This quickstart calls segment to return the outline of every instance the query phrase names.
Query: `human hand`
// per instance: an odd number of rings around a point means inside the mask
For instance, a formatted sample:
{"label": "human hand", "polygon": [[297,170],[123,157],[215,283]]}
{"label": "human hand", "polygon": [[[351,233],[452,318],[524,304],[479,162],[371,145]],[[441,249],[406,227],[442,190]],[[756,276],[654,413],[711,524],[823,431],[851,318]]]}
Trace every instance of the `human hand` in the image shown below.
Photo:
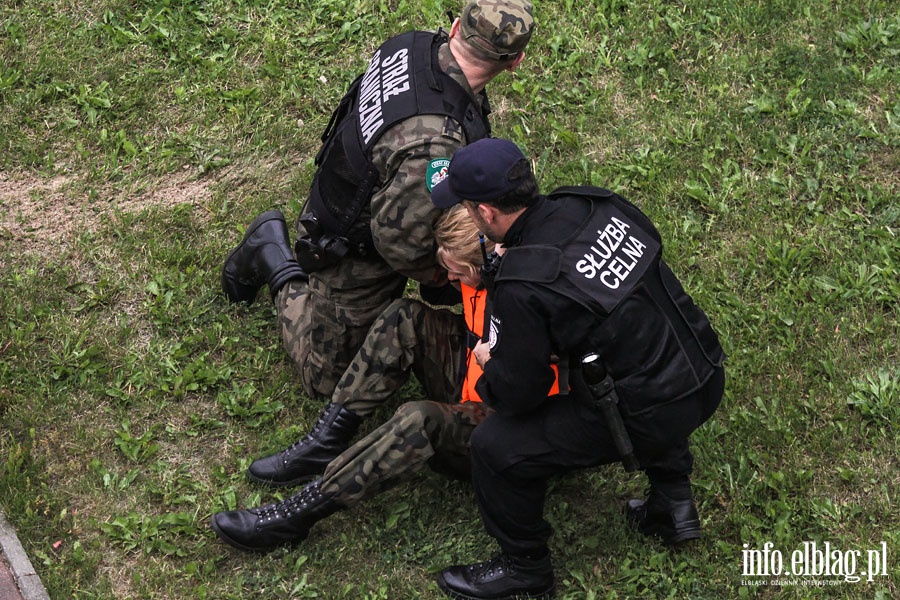
{"label": "human hand", "polygon": [[483,369],[487,361],[491,359],[490,352],[490,346],[483,341],[478,341],[473,351],[474,356],[478,365]]}

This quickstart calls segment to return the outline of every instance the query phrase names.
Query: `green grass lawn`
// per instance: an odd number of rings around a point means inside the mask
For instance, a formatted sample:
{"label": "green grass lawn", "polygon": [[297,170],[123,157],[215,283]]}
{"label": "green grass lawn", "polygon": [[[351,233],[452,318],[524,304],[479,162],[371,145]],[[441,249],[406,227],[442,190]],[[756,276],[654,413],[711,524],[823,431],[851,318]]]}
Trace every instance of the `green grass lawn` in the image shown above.
{"label": "green grass lawn", "polygon": [[[286,359],[270,302],[240,308],[224,302],[218,281],[222,261],[257,212],[280,207],[292,222],[306,197],[321,132],[336,101],[374,47],[391,33],[450,24],[444,13],[462,3],[431,0],[6,0],[0,10],[0,502],[53,599],[441,598],[432,574],[450,564],[484,559],[496,549],[476,515],[470,487],[429,473],[318,525],[304,545],[261,556],[240,554],[219,543],[207,524],[211,512],[267,502],[280,496],[248,484],[243,473],[252,458],[282,448],[307,431],[322,406],[308,400]],[[718,329],[729,358],[726,397],[717,415],[694,435],[695,487],[706,538],[682,551],[672,552],[627,529],[622,511],[625,499],[643,493],[646,478],[612,466],[554,481],[547,505],[560,598],[900,598],[900,187],[900,9],[890,0],[536,1],[537,32],[520,71],[502,76],[491,87],[494,135],[511,138],[532,156],[543,191],[571,183],[611,187],[637,204],[657,222],[666,243],[665,257]],[[835,551],[837,576],[747,576],[748,555],[773,568],[814,544]],[[879,574],[845,582],[854,553],[858,575],[873,550],[887,551]],[[401,396],[421,397],[413,382]]]}

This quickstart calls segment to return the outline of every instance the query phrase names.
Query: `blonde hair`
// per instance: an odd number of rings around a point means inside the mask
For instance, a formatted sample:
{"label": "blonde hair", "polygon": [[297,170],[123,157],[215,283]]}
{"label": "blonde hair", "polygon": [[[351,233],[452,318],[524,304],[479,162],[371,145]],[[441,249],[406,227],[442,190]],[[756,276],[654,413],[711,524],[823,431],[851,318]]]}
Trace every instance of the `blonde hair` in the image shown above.
{"label": "blonde hair", "polygon": [[[458,204],[445,211],[435,223],[434,232],[437,245],[437,257],[442,266],[447,267],[446,261],[451,260],[466,268],[469,272],[470,278],[475,279],[480,278],[480,269],[483,259],[478,229],[469,216],[467,210],[462,205]],[[485,251],[489,253],[494,249],[494,243],[485,238]]]}

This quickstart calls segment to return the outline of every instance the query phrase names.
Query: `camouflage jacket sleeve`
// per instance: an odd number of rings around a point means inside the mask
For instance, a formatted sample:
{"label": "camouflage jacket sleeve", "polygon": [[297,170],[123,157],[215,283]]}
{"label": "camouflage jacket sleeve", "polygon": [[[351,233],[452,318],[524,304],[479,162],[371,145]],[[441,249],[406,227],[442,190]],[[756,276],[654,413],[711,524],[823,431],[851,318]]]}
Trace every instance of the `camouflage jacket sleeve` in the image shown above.
{"label": "camouflage jacket sleeve", "polygon": [[385,132],[373,148],[373,160],[381,175],[381,185],[371,200],[371,229],[375,246],[379,253],[394,270],[421,283],[443,283],[446,274],[436,261],[433,227],[440,213],[431,202],[427,178],[429,166],[433,160],[450,158],[456,150],[464,144],[464,133],[455,121],[444,116],[424,115],[405,120]]}

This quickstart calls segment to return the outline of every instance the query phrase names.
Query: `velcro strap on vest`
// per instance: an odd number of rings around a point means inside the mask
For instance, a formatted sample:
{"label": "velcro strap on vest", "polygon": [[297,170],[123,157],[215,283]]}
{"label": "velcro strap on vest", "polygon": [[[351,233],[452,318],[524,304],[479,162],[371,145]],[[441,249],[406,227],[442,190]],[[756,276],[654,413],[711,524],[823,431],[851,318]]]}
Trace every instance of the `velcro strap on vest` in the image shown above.
{"label": "velcro strap on vest", "polygon": [[556,247],[540,245],[532,246],[517,246],[506,250],[497,273],[495,281],[506,281],[515,280],[546,284],[554,281],[560,276],[563,255],[562,250]]}
{"label": "velcro strap on vest", "polygon": [[552,191],[548,196],[550,198],[555,198],[570,195],[589,197],[595,199],[609,199],[618,195],[608,189],[592,186],[561,186]]}

